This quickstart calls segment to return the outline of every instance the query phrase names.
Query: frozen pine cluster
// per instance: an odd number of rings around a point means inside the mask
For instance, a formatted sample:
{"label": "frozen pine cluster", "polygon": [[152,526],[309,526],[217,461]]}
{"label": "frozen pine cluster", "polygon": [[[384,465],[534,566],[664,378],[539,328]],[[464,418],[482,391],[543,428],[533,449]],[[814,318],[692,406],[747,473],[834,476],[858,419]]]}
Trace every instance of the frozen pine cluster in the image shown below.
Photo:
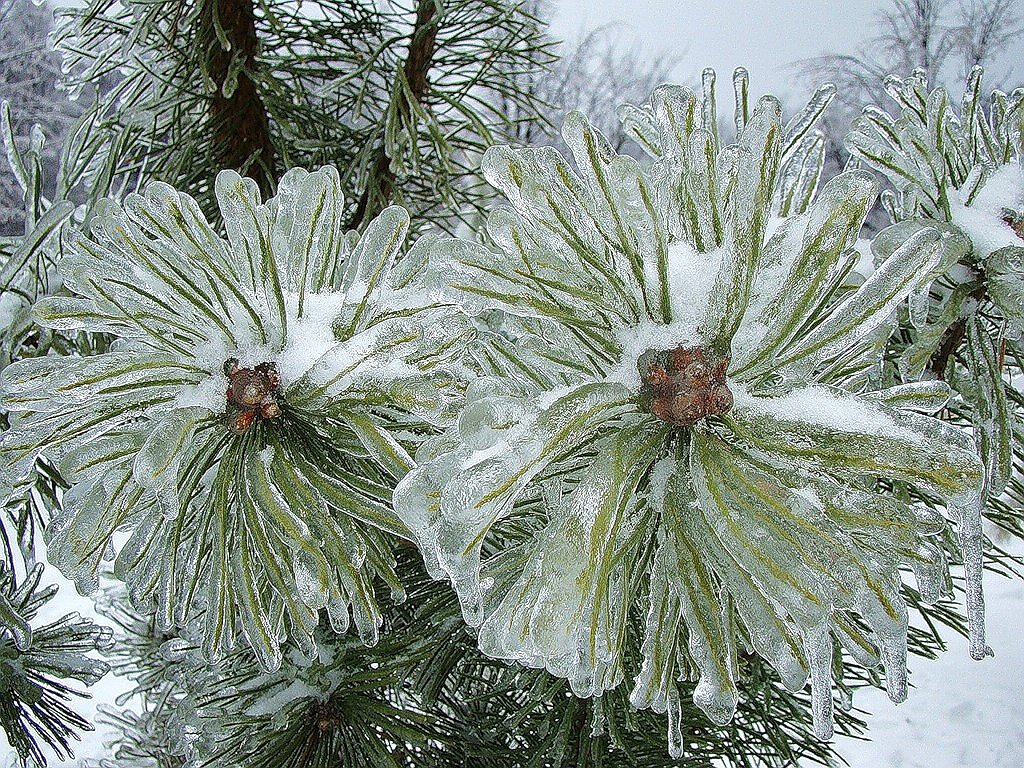
{"label": "frozen pine cluster", "polygon": [[[474,340],[488,364],[469,389],[456,425],[418,448],[415,467],[397,486],[394,505],[436,577],[451,580],[483,652],[565,676],[577,696],[592,697],[629,683],[633,706],[669,712],[669,752],[682,755],[678,680],[694,679],[693,700],[716,724],[730,721],[739,695],[737,653],[754,651],[771,664],[791,691],[811,685],[816,734],[832,735],[832,669],[836,643],[860,664],[884,667],[889,695],[899,702],[906,694],[907,607],[900,593],[900,569],[915,570],[918,590],[932,601],[941,596],[946,560],[934,537],[946,528],[945,519],[890,492],[891,482],[939,496],[959,529],[966,566],[973,655],[985,655],[980,586],[982,469],[969,436],[929,415],[944,407],[949,389],[937,381],[878,387],[879,347],[905,299],[954,265],[969,247],[964,235],[923,226],[878,241],[879,267],[860,286],[846,288],[863,219],[876,197],[877,183],[863,170],[840,174],[814,192],[801,187],[818,181],[799,172],[809,150],[806,132],[827,91],[784,126],[776,99],[737,105],[737,136],[727,145],[718,134],[712,96],[664,86],[646,107],[624,109],[624,119],[653,157],[648,165],[615,153],[581,114],[570,114],[562,131],[573,162],[547,149],[492,148],[483,160],[486,177],[510,202],[490,214],[486,244],[441,240],[431,249],[432,268],[471,315],[501,309],[507,320],[491,331],[513,359],[489,351],[490,334]],[[628,669],[623,644],[641,642],[641,667]]]}
{"label": "frozen pine cluster", "polygon": [[[561,130],[567,156],[550,147],[492,145],[481,157],[482,174],[498,196],[459,235],[409,237],[410,214],[394,205],[349,232],[343,179],[333,167],[287,170],[271,197],[230,169],[215,176],[212,213],[188,192],[161,182],[100,202],[48,201],[6,263],[37,264],[44,281],[22,286],[27,327],[11,299],[0,390],[6,420],[1,442],[6,558],[0,574],[0,691],[17,690],[14,708],[0,703],[0,721],[24,764],[44,761],[38,742],[59,746],[78,717],[53,690],[60,678],[97,679],[109,633],[82,619],[35,627],[40,565],[18,576],[14,552],[39,528],[49,561],[87,594],[109,585],[102,604],[121,630],[112,664],[134,682],[143,711],[115,714],[125,761],[163,750],[183,765],[299,765],[453,766],[477,749],[481,766],[527,746],[563,754],[569,738],[640,756],[636,732],[657,713],[661,754],[708,757],[698,732],[745,734],[786,715],[759,702],[765,687],[829,740],[857,685],[881,684],[896,703],[908,696],[907,649],[924,651],[913,624],[964,623],[974,659],[985,658],[983,519],[1019,533],[1023,499],[1020,377],[1024,370],[1024,102],[1020,93],[983,100],[977,71],[959,107],[917,75],[889,83],[896,114],[872,107],[853,126],[850,168],[826,178],[817,121],[835,94],[826,86],[791,118],[773,96],[752,101],[741,69],[730,121],[718,112],[712,72],[698,91],[666,84],[619,116],[643,157],[618,153],[582,113],[570,112]],[[892,221],[873,235],[863,222],[880,204]],[[12,142],[15,170],[30,188],[30,174]]]}

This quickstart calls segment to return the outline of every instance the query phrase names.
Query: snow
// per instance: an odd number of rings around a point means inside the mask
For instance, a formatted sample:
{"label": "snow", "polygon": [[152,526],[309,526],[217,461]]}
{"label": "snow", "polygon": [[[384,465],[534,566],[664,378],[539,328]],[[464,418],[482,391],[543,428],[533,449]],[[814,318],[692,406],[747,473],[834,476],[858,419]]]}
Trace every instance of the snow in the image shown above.
{"label": "snow", "polygon": [[853,249],[858,253],[858,260],[853,269],[853,273],[857,275],[862,279],[857,282],[862,282],[871,276],[875,272],[874,256],[871,249],[872,240],[863,238],[856,239]]}
{"label": "snow", "polygon": [[298,319],[297,294],[287,294],[285,298],[289,316],[287,342],[284,348],[276,357],[278,369],[286,385],[299,378],[338,343],[333,330],[333,322],[339,316],[349,293],[338,292],[325,294],[305,293],[302,317]]}
{"label": "snow", "polygon": [[667,269],[672,317],[675,323],[697,325],[703,317],[711,291],[723,260],[728,258],[726,247],[707,253],[698,253],[687,241],[679,240],[668,245]]}
{"label": "snow", "polygon": [[725,247],[708,253],[698,253],[688,242],[680,240],[668,245],[667,271],[672,322],[667,324],[646,319],[634,325],[615,329],[617,343],[622,352],[619,363],[607,372],[606,381],[623,384],[634,391],[638,391],[641,385],[637,364],[640,357],[649,350],[667,350],[682,346],[701,346],[705,341],[699,327],[706,313],[710,295],[723,260],[727,255]]}
{"label": "snow", "polygon": [[841,396],[829,388],[818,386],[807,386],[796,389],[785,395],[774,397],[753,397],[742,384],[730,380],[729,385],[733,392],[735,408],[747,408],[758,413],[767,414],[781,420],[798,421],[831,428],[838,431],[884,435],[912,440],[916,439],[917,434],[894,423],[882,410],[872,406],[869,402],[852,396]]}
{"label": "snow", "polygon": [[[966,205],[964,192],[954,191],[951,195],[950,204],[953,223],[962,229],[971,239],[979,256],[986,257],[996,250],[1006,246],[1024,247],[1024,242],[1003,219],[1003,209],[1020,210],[1024,205],[1024,167],[1016,163],[1010,163],[997,169],[985,183],[970,205]],[[972,186],[970,178],[962,187],[968,189]]]}
{"label": "snow", "polygon": [[226,380],[222,375],[221,377],[207,377],[193,385],[182,389],[174,400],[174,408],[200,407],[216,413],[224,411]]}
{"label": "snow", "polygon": [[322,699],[323,693],[301,680],[295,679],[288,686],[272,695],[256,702],[245,711],[245,715],[249,717],[263,717],[274,714],[296,701],[307,698]]}
{"label": "snow", "polygon": [[[305,293],[302,316],[298,317],[298,293],[288,292],[284,296],[288,321],[287,338],[283,349],[278,350],[269,345],[248,344],[239,349],[229,349],[222,344],[212,343],[202,350],[197,362],[214,373],[191,386],[183,388],[175,400],[175,407],[200,406],[216,413],[223,410],[226,381],[219,369],[227,357],[236,357],[243,367],[252,367],[270,360],[275,361],[285,387],[301,377],[319,360],[339,344],[334,332],[333,323],[343,309],[348,293],[342,292],[323,294]],[[235,329],[241,336],[249,325]]]}
{"label": "snow", "polygon": [[[66,761],[58,760],[51,751],[46,750],[49,768],[79,766],[79,760],[87,758],[97,759],[108,755],[103,742],[112,739],[116,731],[109,726],[97,722],[98,705],[115,706],[115,699],[132,688],[132,682],[108,672],[97,684],[87,688],[76,681],[70,681],[72,686],[79,690],[87,690],[91,698],[74,698],[71,702],[71,708],[95,726],[95,730],[80,733],[81,741],[72,744],[76,757]],[[56,568],[48,565],[44,570],[41,587],[55,583],[59,588],[57,595],[42,607],[32,625],[38,626],[55,621],[72,612],[76,612],[102,625],[109,626],[110,622],[96,612],[91,599],[78,594],[73,583],[63,577]],[[0,728],[0,766],[6,768],[17,765],[15,760],[7,761],[9,746],[4,733]],[[137,708],[133,699],[126,703],[125,708]]]}
{"label": "snow", "polygon": [[[868,712],[869,742],[837,736],[836,747],[852,768],[1020,768],[1024,763],[1024,724],[1020,691],[1024,678],[1024,646],[1020,637],[1020,621],[1024,611],[1024,582],[990,573],[984,574],[989,631],[988,639],[996,658],[980,662],[970,659],[967,639],[948,633],[949,649],[936,660],[911,659],[911,682],[915,687],[905,704],[893,705],[881,690],[866,690],[855,694],[854,705]],[[1019,543],[1014,548],[1020,553],[1023,548]]]}

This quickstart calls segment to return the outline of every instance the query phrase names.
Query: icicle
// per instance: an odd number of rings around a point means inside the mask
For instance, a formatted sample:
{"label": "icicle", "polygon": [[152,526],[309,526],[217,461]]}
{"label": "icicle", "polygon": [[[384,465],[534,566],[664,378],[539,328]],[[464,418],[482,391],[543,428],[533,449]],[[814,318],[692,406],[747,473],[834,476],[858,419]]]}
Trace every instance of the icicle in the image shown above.
{"label": "icicle", "polygon": [[606,719],[603,703],[603,698],[599,696],[593,699],[593,711],[590,735],[595,738],[603,735]]}
{"label": "icicle", "polygon": [[668,719],[668,730],[667,735],[669,754],[674,759],[683,758],[685,745],[682,724],[683,715],[681,701],[678,689],[675,685],[671,683],[669,690],[667,713]]}
{"label": "icicle", "polygon": [[921,286],[911,294],[908,301],[909,307],[909,316],[912,326],[919,330],[923,328],[927,322],[930,298],[931,281],[921,285]]}
{"label": "icicle", "polygon": [[918,590],[924,603],[930,605],[935,603],[942,597],[942,589],[947,567],[943,550],[931,541],[922,541],[917,550],[919,558],[912,561],[912,565]]}
{"label": "icicle", "polygon": [[747,71],[744,67],[739,67],[734,71],[733,82],[735,98],[735,109],[734,118],[737,136],[741,133],[746,123],[748,115],[749,76]]}
{"label": "icicle", "polygon": [[896,635],[881,639],[881,654],[886,677],[886,688],[888,696],[893,703],[900,703],[906,700],[907,696],[907,637],[905,629],[902,634]]}
{"label": "icicle", "polygon": [[703,102],[702,121],[703,126],[715,139],[715,146],[717,151],[718,138],[717,112],[715,90],[716,74],[713,68],[705,68],[702,73]]}
{"label": "icicle", "polygon": [[827,740],[831,738],[834,730],[833,715],[832,680],[832,667],[833,645],[827,621],[804,632],[805,649],[810,670],[813,728],[818,739]]}
{"label": "icicle", "polygon": [[980,491],[976,490],[953,497],[948,500],[950,514],[958,524],[965,571],[965,586],[971,657],[978,661],[992,654],[985,641],[985,626],[983,584],[983,535],[981,519],[982,504]]}
{"label": "icicle", "polygon": [[783,146],[783,156],[788,157],[801,144],[835,96],[836,92],[835,86],[831,84],[825,84],[817,89],[805,107],[788,122],[785,131],[785,140]]}

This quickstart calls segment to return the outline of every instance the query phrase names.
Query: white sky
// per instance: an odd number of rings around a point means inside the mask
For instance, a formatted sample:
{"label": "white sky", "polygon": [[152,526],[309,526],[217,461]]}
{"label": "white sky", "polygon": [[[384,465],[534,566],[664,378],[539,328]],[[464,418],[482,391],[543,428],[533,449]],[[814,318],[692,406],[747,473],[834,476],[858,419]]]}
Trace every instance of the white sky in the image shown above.
{"label": "white sky", "polygon": [[[558,0],[552,31],[560,39],[575,39],[579,32],[612,22],[622,24],[624,37],[634,37],[644,54],[652,57],[663,50],[678,56],[681,60],[673,74],[677,81],[691,84],[706,65],[715,68],[720,82],[729,82],[734,67],[743,65],[750,71],[752,96],[770,92],[784,99],[789,95],[802,95],[805,89],[794,83],[793,72],[786,68],[792,61],[826,52],[853,52],[860,41],[873,35],[875,11],[892,6],[884,0],[735,0],[726,3],[713,0]],[[1010,63],[1024,59],[1024,35],[1006,58]],[[1023,67],[1017,67],[1018,78]]]}

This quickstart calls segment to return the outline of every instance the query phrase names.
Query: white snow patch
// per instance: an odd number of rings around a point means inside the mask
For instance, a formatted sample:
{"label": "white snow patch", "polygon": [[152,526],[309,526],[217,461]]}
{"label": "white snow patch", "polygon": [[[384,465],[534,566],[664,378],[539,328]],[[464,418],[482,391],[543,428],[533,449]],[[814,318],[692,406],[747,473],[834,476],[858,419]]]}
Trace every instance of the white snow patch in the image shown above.
{"label": "white snow patch", "polygon": [[971,185],[971,180],[964,184],[962,190],[956,190],[950,196],[950,205],[953,222],[971,238],[976,252],[982,257],[986,257],[996,250],[1006,246],[1024,247],[1024,242],[1003,219],[1003,211],[1007,209],[1019,211],[1024,205],[1024,168],[1016,163],[1010,163],[997,169],[985,183],[970,206],[966,205],[966,191]]}
{"label": "white snow patch", "polygon": [[856,275],[862,278],[859,282],[866,280],[873,274],[875,270],[874,257],[871,248],[871,239],[858,238],[854,244],[853,249],[858,253],[858,260],[853,269],[851,275],[846,278],[848,282]]}
{"label": "white snow patch", "polygon": [[705,316],[711,291],[726,253],[724,248],[708,253],[698,253],[687,241],[675,241],[668,246],[667,271],[672,322],[668,324],[647,320],[635,325],[620,328],[615,331],[617,343],[622,352],[619,362],[608,370],[605,380],[622,384],[637,392],[641,384],[636,362],[648,350],[667,350],[682,346],[701,346],[705,341],[699,327]]}
{"label": "white snow patch", "polygon": [[860,434],[874,434],[913,440],[918,436],[912,431],[898,425],[880,409],[852,395],[842,396],[832,389],[820,386],[808,386],[795,389],[784,396],[752,396],[741,383],[730,380],[729,384],[734,396],[735,408],[748,409],[756,413],[769,415],[782,421],[795,421],[822,426],[838,431]]}
{"label": "white snow patch", "polygon": [[338,343],[333,330],[333,322],[339,316],[347,298],[347,293],[305,294],[302,317],[298,317],[298,294],[285,294],[288,317],[288,326],[286,346],[275,358],[282,380],[286,383],[298,379]]}
{"label": "white snow patch", "polygon": [[724,258],[727,256],[726,249],[722,248],[708,253],[699,253],[688,242],[680,240],[672,243],[668,247],[667,267],[670,305],[674,324],[691,324],[695,328],[702,319],[708,304],[709,297]]}
{"label": "white snow patch", "polygon": [[[227,358],[237,358],[241,366],[251,368],[268,361],[276,362],[284,387],[298,379],[341,342],[335,338],[333,324],[345,305],[347,294],[340,292],[325,294],[305,293],[301,318],[298,313],[298,293],[290,292],[284,295],[288,327],[285,344],[282,350],[273,345],[251,342],[240,344],[238,348],[231,348],[218,336],[204,348],[199,350],[194,363],[211,371],[211,375],[180,392],[175,401],[176,407],[199,406],[218,413],[224,409],[227,380],[220,370]],[[236,328],[236,336],[248,336],[251,329],[247,325],[245,334]]]}
{"label": "white snow patch", "polygon": [[191,386],[185,388],[175,397],[174,408],[202,407],[215,413],[223,411],[225,404],[225,394],[227,382],[225,377],[208,377]]}

